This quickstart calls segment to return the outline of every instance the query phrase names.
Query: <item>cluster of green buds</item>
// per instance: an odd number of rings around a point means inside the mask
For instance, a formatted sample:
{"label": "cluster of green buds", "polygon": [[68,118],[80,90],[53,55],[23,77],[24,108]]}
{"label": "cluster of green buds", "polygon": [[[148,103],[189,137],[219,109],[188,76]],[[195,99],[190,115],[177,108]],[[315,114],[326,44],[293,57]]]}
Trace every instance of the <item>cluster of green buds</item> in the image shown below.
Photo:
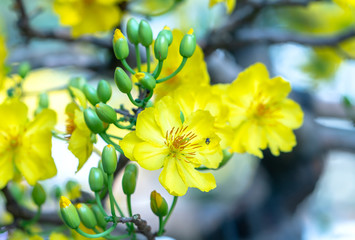
{"label": "cluster of green buds", "polygon": [[[185,35],[180,43],[180,54],[183,58],[183,59],[180,65],[171,75],[158,79],[159,76],[162,69],[164,60],[168,57],[168,50],[173,40],[173,36],[169,27],[165,27],[159,33],[153,42],[153,33],[148,21],[142,20],[138,23],[134,18],[130,18],[127,24],[126,32],[130,43],[134,45],[136,56],[138,73],[127,64],[126,58],[129,56],[129,51],[128,42],[126,38],[119,29],[116,29],[113,39],[113,48],[116,58],[120,60],[125,70],[120,67],[116,68],[114,76],[115,82],[119,90],[123,93],[127,94],[131,102],[135,105],[142,108],[146,107],[147,103],[152,96],[156,84],[163,82],[173,77],[181,71],[185,64],[188,58],[192,56],[196,47],[196,38],[192,29]],[[131,73],[138,81],[138,86],[147,92],[146,94],[134,100],[131,94],[133,85],[131,80],[126,71]],[[142,72],[141,65],[139,46],[141,44],[146,50],[147,70]],[[154,55],[159,64],[156,67],[152,72],[150,69],[151,60],[150,53],[150,48],[154,41]]]}

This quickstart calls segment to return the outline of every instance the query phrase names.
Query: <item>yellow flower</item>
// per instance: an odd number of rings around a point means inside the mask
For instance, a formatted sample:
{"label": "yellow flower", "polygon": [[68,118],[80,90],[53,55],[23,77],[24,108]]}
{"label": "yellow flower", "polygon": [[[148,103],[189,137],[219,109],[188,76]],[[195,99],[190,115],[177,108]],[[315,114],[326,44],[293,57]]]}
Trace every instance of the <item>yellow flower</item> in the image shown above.
{"label": "yellow flower", "polygon": [[[183,69],[174,77],[164,82],[156,85],[154,92],[156,101],[157,100],[165,96],[170,92],[176,89],[181,85],[185,85],[187,84],[195,86],[207,85],[209,82],[209,77],[202,49],[198,45],[192,57],[188,59]],[[180,30],[173,30],[173,41],[168,51],[168,58],[164,61],[162,70],[159,79],[167,76],[174,72],[177,69],[181,62],[182,58],[179,52],[180,43],[184,35]]]}
{"label": "yellow flower", "polygon": [[355,9],[355,1],[353,0],[333,0],[333,1],[345,10]]}
{"label": "yellow flower", "polygon": [[54,5],[54,10],[59,16],[60,23],[65,26],[68,26],[72,28],[72,34],[74,37],[78,37],[84,34],[93,34],[99,32],[108,31],[112,29],[119,24],[122,14],[120,10],[117,6],[118,3],[122,2],[122,0],[55,0]]}
{"label": "yellow flower", "polygon": [[265,65],[258,63],[251,66],[241,73],[227,90],[227,95],[230,105],[230,122],[235,131],[235,136],[232,145],[233,150],[240,153],[248,152],[261,158],[263,155],[261,150],[269,147],[273,155],[279,155],[280,151],[289,152],[296,144],[296,140],[292,130],[301,126],[303,121],[303,113],[299,105],[295,102],[287,98],[287,96],[291,90],[290,84],[280,77],[269,79],[269,75]]}
{"label": "yellow flower", "polygon": [[29,240],[44,240],[43,237],[42,237],[38,235],[34,235],[30,237],[29,236]]}
{"label": "yellow flower", "polygon": [[209,7],[211,7],[218,3],[224,2],[223,3],[226,5],[228,14],[230,14],[234,9],[236,5],[236,0],[210,0],[209,5]]}
{"label": "yellow flower", "polygon": [[68,117],[67,121],[66,130],[67,134],[69,134],[69,144],[68,149],[78,158],[79,162],[78,166],[77,171],[79,171],[91,155],[93,150],[93,144],[91,138],[91,132],[86,125],[82,111],[77,107],[75,103],[69,103],[66,108],[66,113]]}
{"label": "yellow flower", "polygon": [[24,176],[27,181],[30,185],[34,185],[39,180],[43,180],[55,176],[57,172],[51,153],[51,142],[52,136],[51,132],[56,122],[56,115],[53,110],[45,109],[34,118],[34,120],[29,122],[27,118],[28,110],[27,106],[18,100],[14,99],[6,102],[0,105],[0,137],[0,188],[2,188],[11,180],[12,180],[17,172]]}
{"label": "yellow flower", "polygon": [[53,232],[52,232],[49,237],[49,240],[68,240],[69,238],[65,235],[61,233]]}
{"label": "yellow flower", "polygon": [[156,103],[154,107],[148,108],[140,113],[137,120],[136,131],[129,133],[120,143],[125,155],[130,159],[136,161],[144,168],[150,170],[155,170],[163,168],[159,178],[160,183],[164,186],[171,195],[178,196],[184,195],[189,187],[199,188],[202,191],[209,191],[216,187],[215,179],[211,173],[201,173],[194,168],[204,165],[209,168],[217,168],[222,159],[221,154],[215,154],[221,151],[219,144],[220,139],[213,131],[213,117],[206,111],[199,110],[186,117],[182,123],[179,107],[170,96],[166,96]]}
{"label": "yellow flower", "polygon": [[188,85],[184,85],[175,90],[170,95],[179,106],[184,116],[190,116],[194,112],[200,110],[204,110],[209,112],[215,119],[214,124],[214,128],[215,132],[221,140],[220,146],[224,149],[231,145],[231,143],[233,136],[231,126],[227,123],[229,110],[227,106],[222,102],[222,94],[217,94],[213,93],[213,88],[209,85],[196,87]]}

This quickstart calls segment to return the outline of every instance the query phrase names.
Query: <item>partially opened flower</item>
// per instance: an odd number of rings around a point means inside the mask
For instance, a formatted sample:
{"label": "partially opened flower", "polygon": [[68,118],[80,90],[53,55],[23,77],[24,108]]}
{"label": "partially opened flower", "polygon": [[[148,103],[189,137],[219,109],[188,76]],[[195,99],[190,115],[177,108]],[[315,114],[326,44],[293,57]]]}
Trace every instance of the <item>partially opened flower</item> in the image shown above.
{"label": "partially opened flower", "polygon": [[59,20],[62,25],[72,27],[72,34],[74,37],[78,37],[84,34],[94,34],[94,33],[112,30],[113,28],[119,24],[122,15],[121,11],[117,5],[119,3],[123,0],[55,0],[54,5],[54,10],[59,16]]}
{"label": "partially opened flower", "polygon": [[51,153],[52,135],[51,131],[56,123],[56,115],[54,111],[47,109],[42,110],[31,122],[27,119],[28,109],[26,105],[18,100],[13,99],[0,104],[0,111],[0,142],[0,188],[2,188],[19,173],[25,178],[30,185],[34,185],[39,180],[43,180],[55,176],[57,172]]}
{"label": "partially opened flower", "polygon": [[291,90],[290,84],[280,77],[269,79],[269,75],[265,65],[258,63],[247,68],[244,72],[240,73],[236,80],[231,84],[227,90],[227,98],[229,102],[230,110],[230,122],[235,131],[234,139],[232,145],[233,150],[240,153],[247,152],[262,158],[263,155],[261,150],[265,149],[269,147],[273,155],[279,155],[280,151],[287,152],[291,151],[296,144],[296,139],[292,130],[301,127],[303,120],[303,113],[299,105],[292,100],[287,98],[287,96]]}
{"label": "partially opened flower", "polygon": [[[146,109],[140,113],[137,120],[136,131],[130,133],[124,137],[120,144],[126,156],[130,159],[138,162],[144,168],[150,170],[156,170],[163,168],[159,180],[169,193],[176,196],[180,196],[184,195],[189,187],[199,188],[202,191],[209,191],[217,186],[215,180],[211,173],[202,173],[194,169],[202,165],[211,168],[217,168],[222,159],[221,149],[219,144],[220,140],[213,130],[214,119],[209,112],[200,110],[194,112],[189,115],[182,121],[181,112],[178,106],[170,96],[166,96],[156,103],[155,106]],[[220,155],[215,153],[220,151]]]}

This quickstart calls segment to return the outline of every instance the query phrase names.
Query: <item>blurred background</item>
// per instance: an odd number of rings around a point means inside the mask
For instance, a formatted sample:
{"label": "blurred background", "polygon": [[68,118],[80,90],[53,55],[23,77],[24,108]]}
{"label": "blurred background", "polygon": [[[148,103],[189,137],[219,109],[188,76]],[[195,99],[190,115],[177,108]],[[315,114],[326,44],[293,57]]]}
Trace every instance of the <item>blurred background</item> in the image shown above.
{"label": "blurred background", "polygon": [[[263,62],[268,68],[271,76],[281,75],[291,83],[293,90],[291,97],[301,105],[305,114],[304,125],[296,131],[298,146],[290,153],[282,153],[278,158],[265,151],[263,160],[247,154],[239,155],[235,154],[228,164],[215,174],[218,188],[206,194],[191,188],[186,196],[179,200],[176,210],[167,226],[167,234],[176,239],[207,240],[218,239],[303,240],[355,239],[355,131],[354,127],[355,109],[352,104],[355,99],[355,4],[350,0],[327,1],[297,0],[239,0],[230,13],[226,13],[226,4],[220,3],[210,8],[207,0],[152,0],[106,1],[101,10],[98,6],[87,9],[93,0],[62,1],[58,0],[0,0],[0,34],[5,37],[7,52],[5,63],[15,72],[20,63],[29,62],[33,70],[24,82],[25,98],[33,112],[36,107],[38,91],[49,91],[50,107],[57,111],[59,118],[57,128],[65,130],[65,106],[71,100],[64,89],[71,77],[83,76],[95,86],[101,78],[113,82],[113,72],[118,63],[111,48],[113,28],[124,26],[129,18],[146,19],[150,22],[155,35],[166,25],[186,32],[193,27],[204,54],[212,83],[227,83],[233,81],[239,72],[255,62]],[[69,179],[78,181],[84,191],[89,189],[87,178],[90,168],[97,165],[99,158],[94,154],[80,172],[76,174],[77,160],[67,149],[67,143],[53,139],[53,154],[59,173],[55,178],[42,182],[48,191],[55,185],[65,185]],[[154,188],[170,202],[171,198],[158,182],[158,172],[149,172],[140,168],[137,190],[132,200],[134,208],[155,230],[159,223],[149,210],[149,195]],[[110,100],[112,104],[126,102],[126,97],[114,91],[114,98]],[[120,186],[115,184],[115,193],[118,199],[124,199]],[[104,146],[104,142],[98,142],[98,148]],[[1,214],[5,219],[6,213],[2,208]],[[57,203],[53,200],[53,208]]]}

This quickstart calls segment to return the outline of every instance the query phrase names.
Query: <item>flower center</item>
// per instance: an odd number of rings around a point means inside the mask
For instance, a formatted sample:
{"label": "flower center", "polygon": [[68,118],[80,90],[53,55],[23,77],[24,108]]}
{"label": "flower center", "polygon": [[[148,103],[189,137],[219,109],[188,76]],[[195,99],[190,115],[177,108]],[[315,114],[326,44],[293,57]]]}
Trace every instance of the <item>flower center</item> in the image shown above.
{"label": "flower center", "polygon": [[192,139],[193,140],[198,136],[196,134],[190,131],[187,131],[188,126],[184,126],[177,128],[173,127],[170,131],[166,131],[166,139],[165,144],[169,147],[170,151],[170,154],[174,157],[180,159],[184,157],[188,159],[190,158],[194,158],[195,153],[196,155],[196,150],[201,147],[198,143],[193,143]]}
{"label": "flower center", "polygon": [[66,138],[70,139],[70,137],[76,128],[76,125],[75,125],[73,117],[69,116],[69,117],[66,121],[66,132],[69,136]]}

